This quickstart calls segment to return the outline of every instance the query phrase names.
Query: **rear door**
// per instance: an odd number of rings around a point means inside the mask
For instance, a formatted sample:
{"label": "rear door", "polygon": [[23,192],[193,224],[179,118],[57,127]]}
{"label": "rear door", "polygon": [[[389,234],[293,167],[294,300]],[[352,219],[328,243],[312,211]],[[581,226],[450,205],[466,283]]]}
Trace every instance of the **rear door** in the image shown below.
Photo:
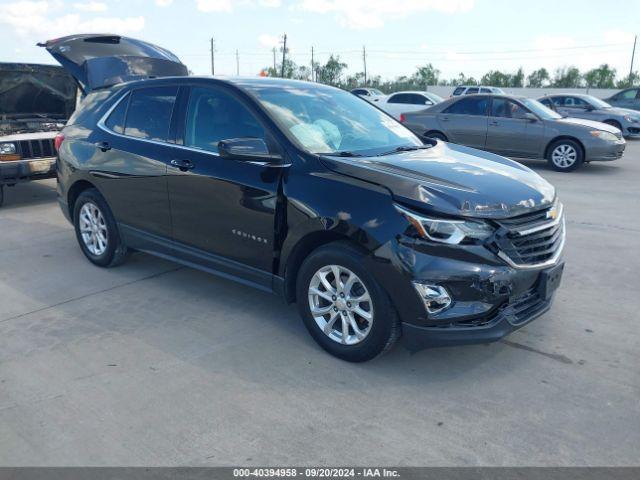
{"label": "rear door", "polygon": [[617,107],[623,108],[627,108],[636,110],[640,110],[640,89],[634,88],[630,89],[624,90],[615,95],[610,99],[609,103]]}
{"label": "rear door", "polygon": [[476,96],[464,97],[454,103],[437,115],[438,122],[443,130],[449,141],[481,149],[485,147],[488,123],[488,111],[489,101],[487,96],[478,95]]}
{"label": "rear door", "polygon": [[171,132],[171,122],[178,92],[178,86],[151,86],[132,90],[125,94],[99,124],[93,137],[95,151],[89,169],[100,189],[107,199],[116,217],[128,234],[138,235],[144,233],[169,238],[171,234],[171,223],[167,193],[167,166],[175,154],[174,136]]}
{"label": "rear door", "polygon": [[188,69],[174,54],[158,46],[139,40],[116,35],[80,34],[47,41],[38,45],[45,48],[78,82],[82,90],[86,94],[95,89],[107,87],[123,82],[145,78],[188,75]]}
{"label": "rear door", "polygon": [[534,157],[538,155],[543,123],[539,120],[535,122],[525,116],[531,112],[518,102],[502,97],[492,97],[486,142],[486,149],[495,153],[509,156]]}
{"label": "rear door", "polygon": [[247,279],[255,284],[270,287],[274,248],[275,216],[279,181],[287,165],[233,160],[219,156],[217,145],[219,141],[234,138],[263,138],[271,147],[275,143],[253,107],[229,88],[218,86],[192,86],[185,106],[182,125],[181,141],[184,145],[175,160],[188,167],[170,166],[168,179],[174,238],[178,254],[188,259],[195,256],[198,263],[205,263],[214,269]]}

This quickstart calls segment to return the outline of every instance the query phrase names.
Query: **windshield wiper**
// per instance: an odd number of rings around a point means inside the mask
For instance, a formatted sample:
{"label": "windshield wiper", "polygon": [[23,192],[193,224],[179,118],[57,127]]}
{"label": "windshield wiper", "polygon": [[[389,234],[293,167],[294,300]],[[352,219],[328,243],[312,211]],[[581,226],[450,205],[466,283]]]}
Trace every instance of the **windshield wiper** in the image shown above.
{"label": "windshield wiper", "polygon": [[343,157],[362,157],[363,155],[350,151],[338,151],[336,152],[332,152],[324,155],[336,156]]}
{"label": "windshield wiper", "polygon": [[392,150],[381,153],[376,156],[383,156],[401,152],[405,152],[418,150],[432,148],[432,145],[414,145],[412,146],[401,146],[397,147]]}

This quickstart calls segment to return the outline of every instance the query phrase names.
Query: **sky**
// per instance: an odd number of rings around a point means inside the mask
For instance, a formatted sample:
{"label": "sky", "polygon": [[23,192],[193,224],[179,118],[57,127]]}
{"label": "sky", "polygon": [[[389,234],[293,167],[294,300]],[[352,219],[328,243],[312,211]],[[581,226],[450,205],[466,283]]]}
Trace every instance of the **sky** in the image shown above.
{"label": "sky", "polygon": [[[273,64],[273,47],[280,49],[282,37],[286,32],[290,57],[298,64],[310,65],[313,46],[316,60],[324,63],[332,52],[349,65],[349,73],[363,70],[363,46],[366,52],[368,76],[380,75],[384,80],[412,74],[418,66],[432,63],[446,79],[461,73],[478,78],[489,70],[515,71],[521,66],[527,74],[542,66],[552,72],[557,67],[574,65],[584,71],[606,62],[617,69],[620,76],[628,74],[635,33],[640,33],[640,0],[411,0],[108,0],[96,1],[48,0],[26,1],[0,0],[0,62],[56,63],[43,49],[36,47],[37,42],[74,33],[117,33],[150,41],[171,50],[196,74],[211,74],[210,39],[215,38],[215,74],[236,75],[238,63],[240,75],[257,75],[262,68]],[[634,68],[640,70],[640,41]]]}

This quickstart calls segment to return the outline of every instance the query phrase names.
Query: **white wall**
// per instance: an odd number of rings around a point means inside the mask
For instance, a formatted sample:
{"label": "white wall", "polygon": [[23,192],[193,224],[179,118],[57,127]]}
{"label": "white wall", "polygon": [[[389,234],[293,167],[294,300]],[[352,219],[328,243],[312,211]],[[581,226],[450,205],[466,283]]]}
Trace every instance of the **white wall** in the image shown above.
{"label": "white wall", "polygon": [[[586,93],[602,99],[607,98],[620,91],[620,89],[603,89],[569,88],[502,88],[506,93],[534,98],[538,98],[547,95],[559,93]],[[456,87],[434,86],[430,86],[426,89],[444,98],[448,98]]]}

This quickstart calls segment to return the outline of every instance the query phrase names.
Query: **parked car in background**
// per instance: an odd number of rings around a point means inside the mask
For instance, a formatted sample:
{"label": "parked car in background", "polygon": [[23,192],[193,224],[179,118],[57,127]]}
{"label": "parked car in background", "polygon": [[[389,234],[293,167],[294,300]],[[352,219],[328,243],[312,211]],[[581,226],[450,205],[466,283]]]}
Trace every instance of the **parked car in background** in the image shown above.
{"label": "parked car in background", "polygon": [[617,107],[640,111],[640,88],[630,88],[621,91],[611,97],[604,100],[611,105]]}
{"label": "parked car in background", "polygon": [[62,128],[75,108],[77,87],[73,78],[62,67],[45,65],[8,63],[0,63],[0,206],[4,197],[4,187],[27,181],[55,177],[55,157],[54,138]]}
{"label": "parked car in background", "polygon": [[378,89],[372,88],[367,88],[361,87],[363,88],[356,88],[350,91],[353,94],[359,96],[365,99],[370,102],[379,102],[385,98],[385,94]]}
{"label": "parked car in background", "polygon": [[457,86],[454,90],[451,96],[454,97],[464,95],[479,94],[477,93],[486,94],[504,94],[503,90],[497,87],[485,86]]}
{"label": "parked car in background", "polygon": [[382,109],[396,118],[400,120],[400,115],[405,112],[416,111],[436,104],[444,100],[440,97],[430,92],[422,91],[401,91],[389,95],[384,99],[379,102],[378,106]]}
{"label": "parked car in background", "polygon": [[[59,201],[63,212],[73,224],[81,251],[93,264],[107,268],[123,261],[128,249],[136,249],[189,265],[296,301],[305,326],[321,348],[347,361],[366,361],[389,349],[401,335],[411,347],[496,341],[548,311],[562,277],[565,234],[563,212],[554,187],[530,169],[502,157],[456,145],[422,140],[382,111],[344,91],[321,84],[284,79],[191,77],[178,59],[150,44],[139,51],[149,58],[133,58],[127,46],[136,45],[132,39],[85,36],[47,42],[47,49],[74,72],[80,84],[94,86],[64,129],[59,154]],[[141,80],[142,68],[132,69],[126,62],[149,66],[145,73],[158,78],[172,57],[178,76]],[[112,67],[108,70],[92,70],[97,54]]]}
{"label": "parked car in background", "polygon": [[632,110],[613,107],[604,101],[590,95],[578,94],[556,94],[554,95],[548,95],[539,99],[540,103],[554,110],[561,115],[567,117],[581,118],[603,122],[608,124],[621,130],[624,137],[640,136],[640,112]]}
{"label": "parked car in background", "polygon": [[565,118],[535,100],[517,96],[489,95],[471,95],[450,99],[422,111],[404,114],[403,123],[417,134],[478,148],[511,157],[524,158],[546,158],[553,169],[565,172],[576,169],[584,162],[614,160],[621,157],[626,146],[620,130],[607,124],[578,118]]}

